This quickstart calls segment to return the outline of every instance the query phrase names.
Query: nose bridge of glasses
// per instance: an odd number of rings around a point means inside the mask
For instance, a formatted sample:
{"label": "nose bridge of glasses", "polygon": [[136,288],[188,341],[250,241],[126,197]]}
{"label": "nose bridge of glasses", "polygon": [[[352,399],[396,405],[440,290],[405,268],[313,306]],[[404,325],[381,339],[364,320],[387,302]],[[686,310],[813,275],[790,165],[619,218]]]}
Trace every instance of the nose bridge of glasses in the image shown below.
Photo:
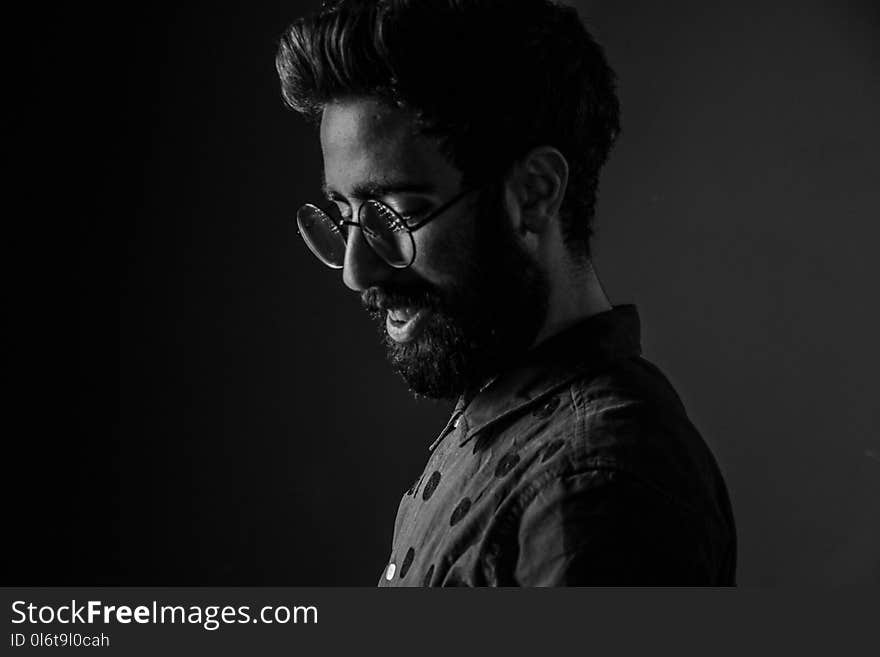
{"label": "nose bridge of glasses", "polygon": [[352,213],[348,216],[344,215],[335,203],[331,202],[320,210],[330,219],[330,223],[334,226],[340,237],[347,243],[349,240],[350,229],[357,228],[363,230],[364,228],[361,218],[361,210],[364,206],[364,202],[358,205],[352,206]]}
{"label": "nose bridge of glasses", "polygon": [[335,203],[329,203],[325,212],[340,229],[343,237],[347,239],[348,228],[359,228],[371,236],[376,237],[376,230],[369,230],[369,225],[364,223],[365,210],[371,202],[384,207],[384,205],[368,199],[357,204],[351,205],[351,215],[348,217],[344,216]]}
{"label": "nose bridge of glasses", "polygon": [[392,275],[393,268],[381,252],[381,248],[377,248],[376,240],[371,240],[369,231],[359,222],[348,222],[354,226],[361,228],[361,230],[350,230],[345,244],[343,268],[343,281],[348,288],[355,291],[362,291],[385,280]]}
{"label": "nose bridge of glasses", "polygon": [[381,236],[372,230],[369,226],[364,224],[362,210],[364,203],[358,207],[355,221],[349,220],[343,220],[342,224],[352,229],[360,229],[358,230],[348,230],[344,236],[346,243],[346,263],[352,262],[355,263],[359,262],[363,256],[358,257],[360,252],[365,249],[364,255],[369,258],[375,258],[382,259],[373,243],[381,240]]}

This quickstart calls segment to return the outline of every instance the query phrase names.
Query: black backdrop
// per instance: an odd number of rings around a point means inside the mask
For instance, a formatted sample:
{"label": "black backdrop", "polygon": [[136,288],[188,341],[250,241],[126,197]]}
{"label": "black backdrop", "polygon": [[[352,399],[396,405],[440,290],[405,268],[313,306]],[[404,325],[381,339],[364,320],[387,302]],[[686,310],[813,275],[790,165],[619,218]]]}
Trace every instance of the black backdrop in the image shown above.
{"label": "black backdrop", "polygon": [[[21,43],[10,62],[25,82],[12,100],[8,139],[14,173],[7,178],[7,380],[5,584],[375,584],[385,563],[398,499],[421,470],[448,407],[412,400],[385,364],[373,327],[337,274],[319,268],[298,241],[290,221],[297,204],[318,194],[320,153],[315,133],[281,105],[273,64],[275,41],[287,22],[317,3],[293,2],[50,8],[8,24]],[[579,3],[619,74],[625,132],[602,179],[596,262],[614,303],[637,302],[642,315],[646,354],[669,373],[724,469],[732,495],[740,534],[740,584],[759,586],[880,582],[880,443],[875,377],[877,369],[877,197],[880,97],[877,9],[872,2],[615,2]]]}

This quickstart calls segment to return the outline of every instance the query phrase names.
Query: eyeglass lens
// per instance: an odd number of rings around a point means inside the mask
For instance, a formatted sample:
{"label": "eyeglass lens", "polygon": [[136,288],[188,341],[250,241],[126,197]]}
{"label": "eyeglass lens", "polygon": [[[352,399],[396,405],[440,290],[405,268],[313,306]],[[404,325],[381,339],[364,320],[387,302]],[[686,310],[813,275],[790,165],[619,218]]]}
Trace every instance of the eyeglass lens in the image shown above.
{"label": "eyeglass lens", "polygon": [[344,263],[346,241],[341,229],[331,217],[318,207],[307,203],[301,207],[297,214],[297,223],[301,234],[310,250],[322,261],[330,267],[341,268]]}
{"label": "eyeglass lens", "polygon": [[360,219],[369,243],[388,264],[394,267],[405,267],[409,265],[412,259],[413,251],[413,241],[402,219],[394,212],[383,204],[368,201],[360,209]]}
{"label": "eyeglass lens", "polygon": [[[411,264],[414,254],[414,242],[401,218],[385,205],[377,202],[368,201],[361,206],[360,221],[364,235],[372,248],[391,266],[401,268]],[[298,227],[308,247],[320,260],[330,267],[341,268],[344,264],[346,241],[346,234],[336,221],[317,206],[306,204],[300,208],[297,214]]]}

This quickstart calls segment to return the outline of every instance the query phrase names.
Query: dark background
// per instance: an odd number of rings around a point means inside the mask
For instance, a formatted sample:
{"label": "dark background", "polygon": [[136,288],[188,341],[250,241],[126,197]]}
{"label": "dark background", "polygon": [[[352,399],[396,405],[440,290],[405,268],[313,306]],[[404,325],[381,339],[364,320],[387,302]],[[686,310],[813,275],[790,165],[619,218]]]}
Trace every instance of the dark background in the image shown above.
{"label": "dark background", "polygon": [[[7,179],[7,380],[5,584],[131,584],[374,585],[385,566],[398,499],[420,473],[448,407],[414,400],[387,367],[375,331],[353,294],[308,254],[290,224],[297,205],[318,195],[320,152],[315,132],[282,106],[273,62],[276,39],[288,22],[318,3],[294,2],[52,9],[48,5],[8,26],[22,42],[10,64],[23,78],[7,134],[14,171]],[[578,3],[618,71],[625,132],[602,178],[597,265],[613,302],[639,304],[646,355],[667,371],[722,466],[732,495],[740,539],[739,583],[750,587],[880,582],[880,446],[876,377],[878,361],[877,265],[880,84],[878,13],[874,2],[711,3],[613,1]]]}

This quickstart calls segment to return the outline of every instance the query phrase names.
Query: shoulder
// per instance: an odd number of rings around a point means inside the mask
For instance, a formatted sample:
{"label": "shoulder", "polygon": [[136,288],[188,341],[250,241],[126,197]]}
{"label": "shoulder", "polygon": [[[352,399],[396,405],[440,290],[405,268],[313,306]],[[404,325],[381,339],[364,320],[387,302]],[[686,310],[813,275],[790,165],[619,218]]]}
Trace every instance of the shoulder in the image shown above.
{"label": "shoulder", "polygon": [[677,393],[659,369],[644,358],[632,357],[617,360],[600,369],[580,373],[537,396],[506,417],[470,435],[474,454],[490,451],[500,460],[506,455],[515,455],[521,477],[517,477],[524,495],[560,477],[572,477],[582,473],[615,472],[663,491],[684,506],[698,504],[699,500],[714,495],[716,486],[723,485],[723,478],[709,447],[689,418]]}
{"label": "shoulder", "polygon": [[584,372],[534,400],[506,424],[498,437],[493,430],[476,438],[475,453],[481,443],[505,447],[496,452],[500,469],[515,464],[518,474],[498,508],[498,520],[509,527],[520,523],[530,507],[576,498],[590,502],[617,495],[616,503],[629,505],[635,515],[638,505],[667,512],[717,532],[733,534],[732,512],[724,479],[710,448],[690,420],[676,391],[658,368],[640,356],[615,361],[600,371]]}
{"label": "shoulder", "polygon": [[558,474],[573,475],[597,470],[618,472],[627,479],[660,491],[681,508],[704,514],[722,515],[727,501],[723,477],[712,452],[701,434],[691,421],[679,396],[665,375],[652,363],[640,356],[619,360],[602,371],[577,378],[569,386],[572,408],[571,427],[566,444],[566,464],[558,463]]}
{"label": "shoulder", "polygon": [[[616,364],[602,372],[573,379],[545,400],[537,400],[530,417],[522,417],[520,431],[527,436],[534,431],[536,443],[515,486],[498,507],[490,534],[495,556],[489,563],[497,580],[534,585],[617,583],[705,584],[722,585],[733,583],[736,545],[732,513],[723,478],[707,445],[689,419],[675,391],[658,369],[639,357]],[[515,559],[504,547],[516,544]]]}

